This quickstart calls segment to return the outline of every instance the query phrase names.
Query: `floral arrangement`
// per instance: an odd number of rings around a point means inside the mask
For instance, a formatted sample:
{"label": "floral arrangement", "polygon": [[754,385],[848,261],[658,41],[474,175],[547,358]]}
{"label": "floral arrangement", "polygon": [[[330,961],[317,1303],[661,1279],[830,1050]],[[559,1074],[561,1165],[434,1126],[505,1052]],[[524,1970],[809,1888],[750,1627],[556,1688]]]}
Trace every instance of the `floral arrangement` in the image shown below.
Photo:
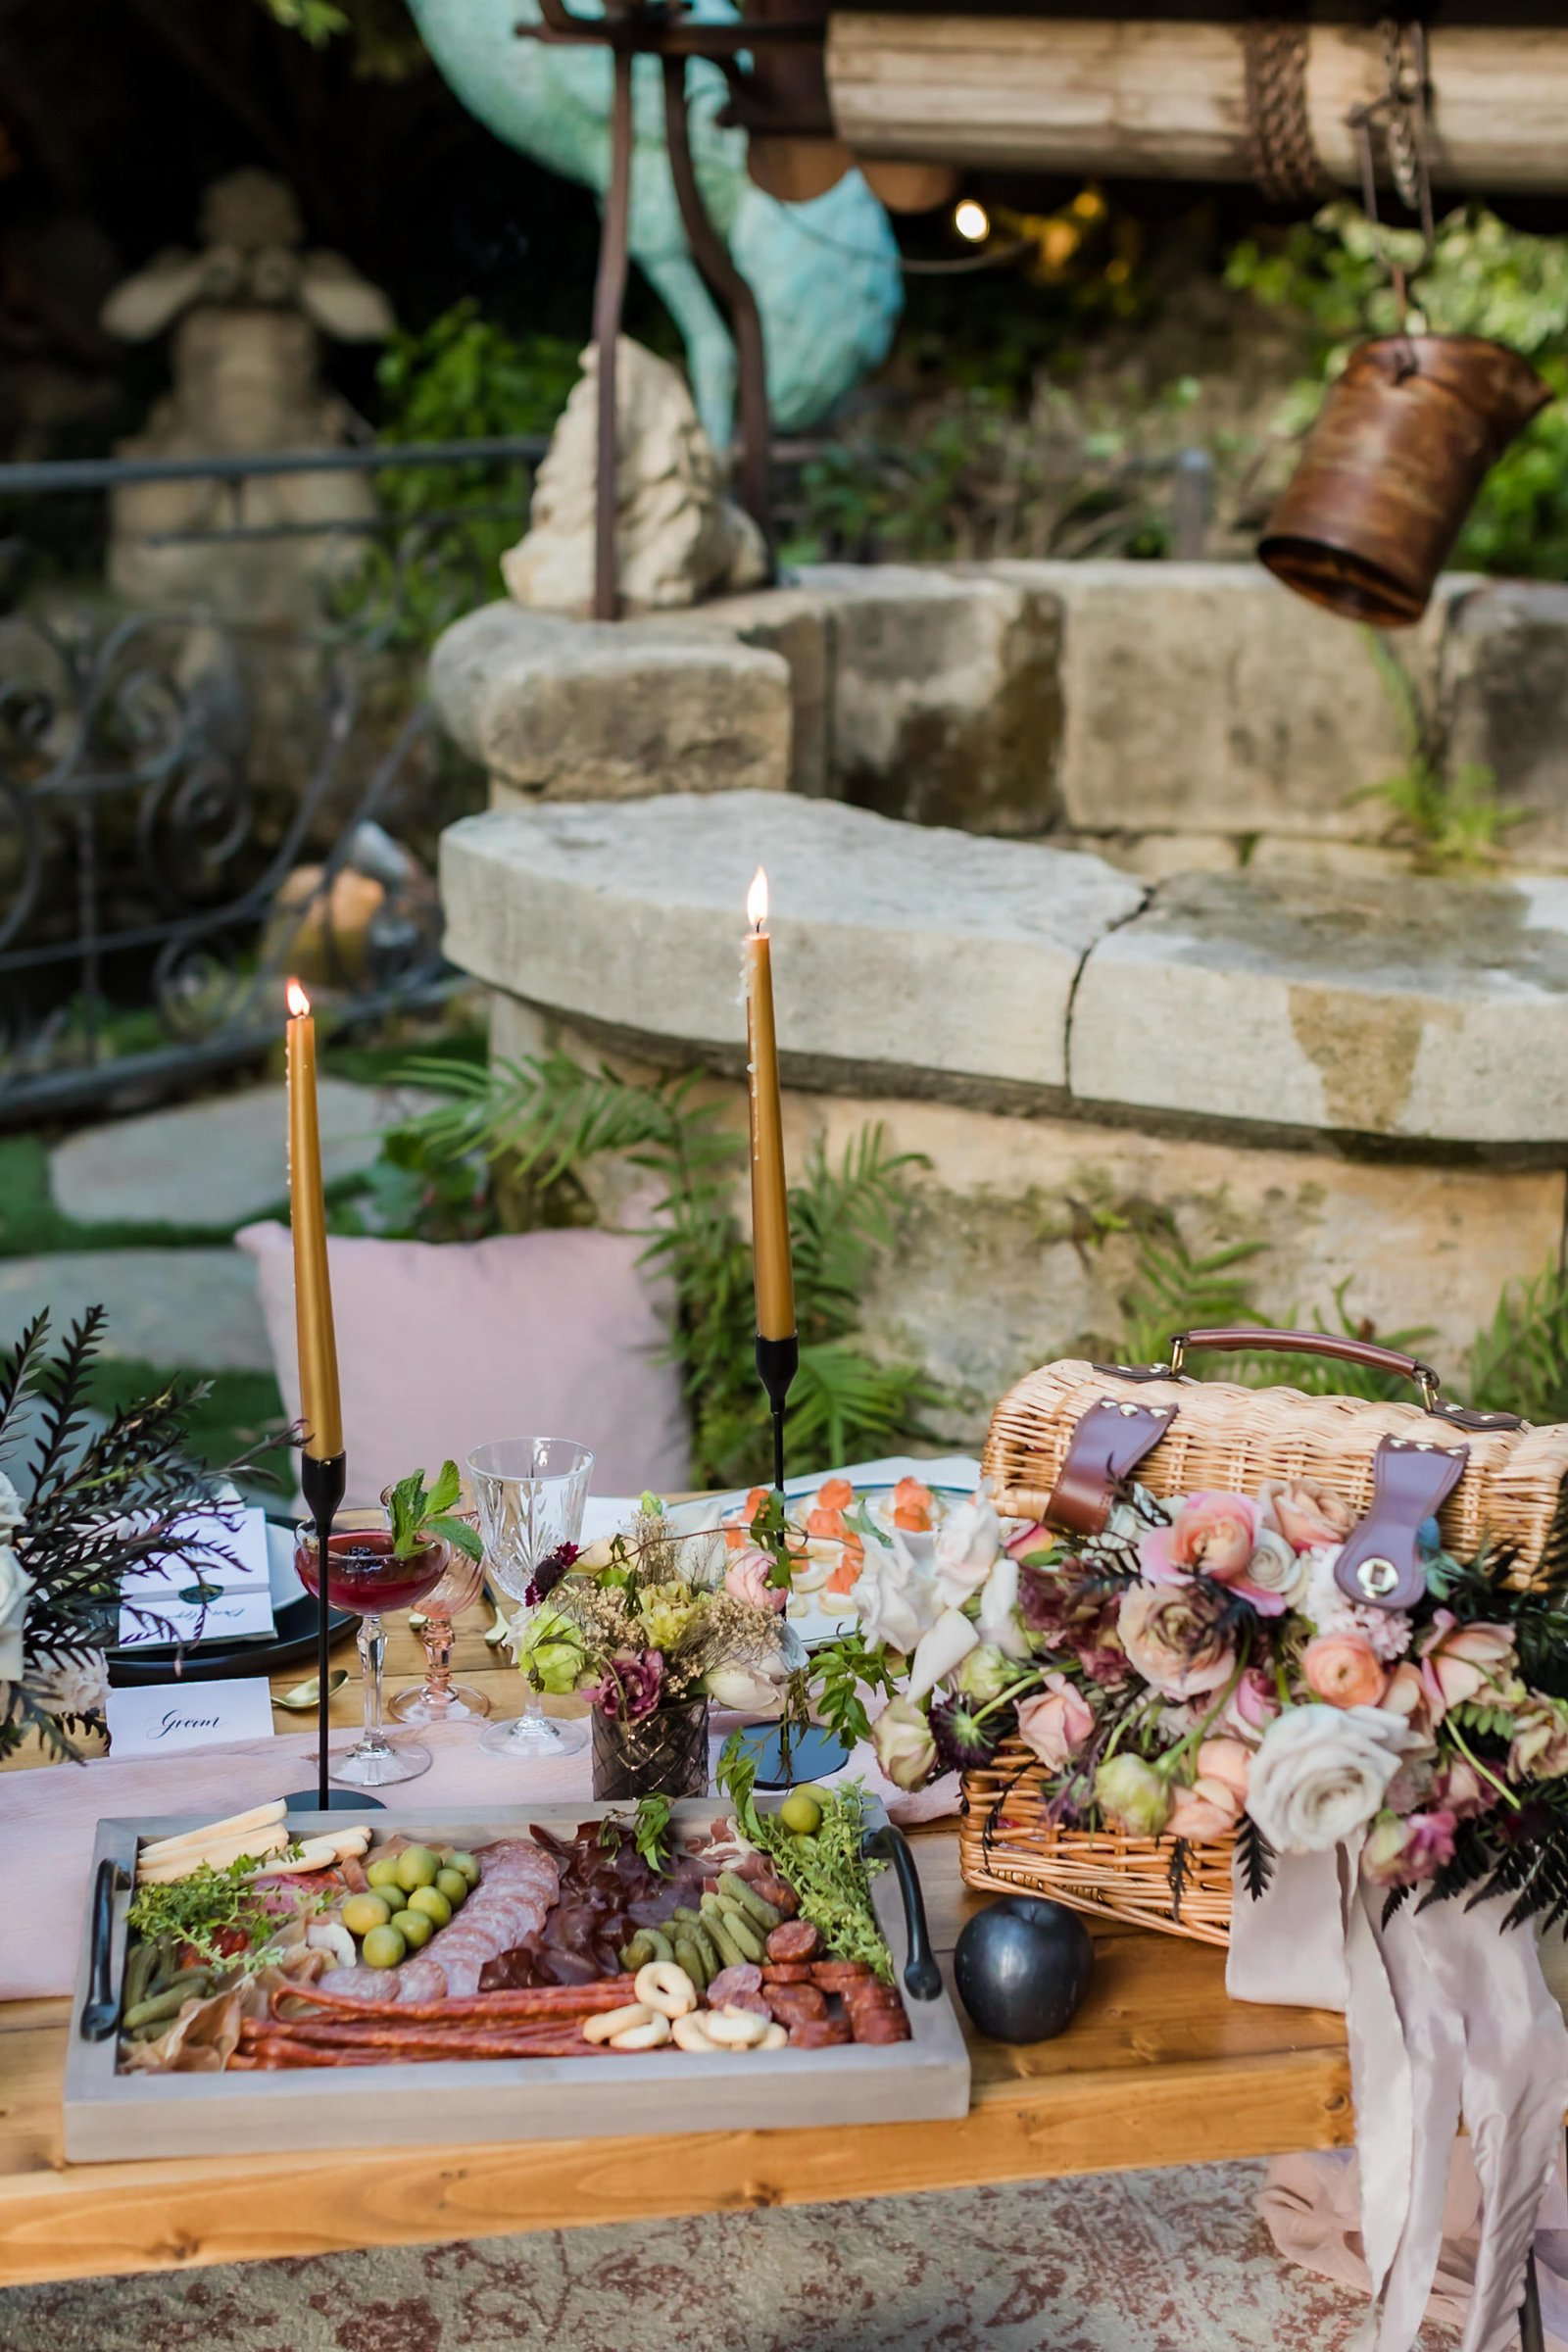
{"label": "floral arrangement", "polygon": [[583,1549],[564,1544],[540,1564],[525,1596],[530,1611],[517,1635],[517,1663],[537,1690],[584,1695],[609,1720],[636,1723],[660,1710],[707,1697],[740,1711],[774,1712],[788,1678],[800,1669],[805,1652],[784,1615],[788,1591],[774,1581],[775,1556],[757,1544],[728,1552],[717,1530],[676,1536],[658,1497],[645,1494],[631,1528]]}
{"label": "floral arrangement", "polygon": [[1177,1894],[1186,1843],[1236,1835],[1252,1892],[1266,1886],[1273,1853],[1312,1853],[1359,1838],[1361,1873],[1400,1900],[1409,1888],[1513,1896],[1512,1918],[1568,1919],[1568,1610],[1560,1588],[1510,1589],[1500,1556],[1461,1563],[1445,1552],[1435,1520],[1420,1531],[1427,1593],[1408,1613],[1351,1601],[1335,1582],[1335,1563],[1356,1516],[1345,1498],[1313,1481],[1267,1483],[1256,1497],[1207,1492],[1160,1502],[1141,1488],[1126,1489],[1102,1536],[1067,1543],[1046,1526],[1002,1522],[986,1487],[948,1518],[924,1550],[897,1530],[866,1563],[850,1596],[861,1620],[856,1636],[894,1695],[871,1727],[875,1755],[886,1778],[909,1790],[949,1770],[990,1765],[1010,1735],[1017,1780],[1034,1775],[1056,1825],[1171,1838]]}
{"label": "floral arrangement", "polygon": [[[30,1495],[24,1506],[14,1479],[0,1465],[0,1757],[16,1750],[30,1732],[60,1758],[76,1755],[71,1733],[102,1729],[108,1683],[104,1651],[118,1640],[121,1581],[131,1570],[222,1550],[208,1539],[197,1547],[182,1540],[181,1527],[196,1508],[222,1516],[215,1480],[194,1468],[183,1450],[189,1412],[202,1391],[167,1389],[144,1403],[118,1412],[93,1436],[87,1392],[106,1318],[96,1307],[70,1329],[57,1354],[50,1351],[48,1315],[42,1312],[28,1325],[15,1348],[0,1356],[0,1462],[25,1471]],[[140,1620],[164,1629],[155,1609],[137,1609]]]}

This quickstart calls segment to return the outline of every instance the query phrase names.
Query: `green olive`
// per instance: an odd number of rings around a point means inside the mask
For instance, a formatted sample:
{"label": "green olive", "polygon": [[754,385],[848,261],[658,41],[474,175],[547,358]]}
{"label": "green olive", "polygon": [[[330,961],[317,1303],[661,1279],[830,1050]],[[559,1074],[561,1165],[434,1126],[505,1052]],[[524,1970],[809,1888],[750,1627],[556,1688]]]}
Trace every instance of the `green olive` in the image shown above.
{"label": "green olive", "polygon": [[452,1906],[445,1895],[433,1885],[420,1886],[410,1897],[407,1908],[424,1915],[437,1927],[446,1927],[453,1915]]}
{"label": "green olive", "polygon": [[434,1884],[435,1887],[444,1894],[454,1909],[460,1907],[466,1899],[469,1888],[469,1883],[464,1875],[454,1867],[448,1866],[438,1871]]}
{"label": "green olive", "polygon": [[398,1856],[392,1855],[379,1858],[369,1863],[367,1874],[371,1888],[398,1888]]}
{"label": "green olive", "polygon": [[434,1932],[434,1923],[424,1912],[405,1909],[394,1914],[390,1924],[412,1951],[420,1949]]}
{"label": "green olive", "polygon": [[814,1836],[821,1826],[824,1811],[817,1796],[810,1788],[794,1788],[779,1807],[779,1818],[785,1828],[796,1836]]}
{"label": "green olive", "polygon": [[390,1922],[394,1906],[382,1893],[370,1892],[352,1896],[342,1905],[342,1923],[354,1936],[362,1937]]}
{"label": "green olive", "polygon": [[465,1851],[459,1851],[452,1854],[450,1866],[464,1877],[470,1888],[477,1884],[480,1876],[479,1865],[472,1854]]}
{"label": "green olive", "polygon": [[407,1893],[429,1886],[434,1883],[440,1866],[435,1855],[426,1847],[416,1845],[406,1848],[397,1858],[397,1886]]}
{"label": "green olive", "polygon": [[406,1956],[407,1948],[404,1936],[394,1926],[388,1924],[375,1927],[365,1938],[362,1948],[362,1957],[368,1966],[379,1969],[390,1969],[400,1964]]}

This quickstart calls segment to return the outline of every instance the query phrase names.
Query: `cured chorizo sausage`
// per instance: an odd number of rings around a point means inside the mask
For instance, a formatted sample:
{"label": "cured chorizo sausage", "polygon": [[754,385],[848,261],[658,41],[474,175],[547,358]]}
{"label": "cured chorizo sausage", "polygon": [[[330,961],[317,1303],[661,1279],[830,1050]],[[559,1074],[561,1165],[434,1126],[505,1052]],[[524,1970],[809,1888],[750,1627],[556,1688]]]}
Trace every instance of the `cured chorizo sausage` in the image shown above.
{"label": "cured chorizo sausage", "polygon": [[810,1922],[792,1918],[774,1929],[766,1936],[766,1951],[768,1960],[776,1963],[808,1962],[816,1957],[821,1948],[819,1933]]}
{"label": "cured chorizo sausage", "polygon": [[848,2044],[852,2037],[848,2023],[824,2017],[820,2019],[808,2019],[789,2027],[789,2046],[803,2048],[822,2048]]}

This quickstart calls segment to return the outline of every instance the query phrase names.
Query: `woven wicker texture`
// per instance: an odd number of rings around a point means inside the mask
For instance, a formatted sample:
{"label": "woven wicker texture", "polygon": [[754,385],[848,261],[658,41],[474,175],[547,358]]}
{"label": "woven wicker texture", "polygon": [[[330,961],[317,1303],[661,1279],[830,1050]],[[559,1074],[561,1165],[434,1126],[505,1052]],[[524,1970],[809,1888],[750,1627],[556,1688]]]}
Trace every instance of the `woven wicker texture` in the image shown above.
{"label": "woven wicker texture", "polygon": [[1131,1838],[1112,1831],[1085,1832],[1058,1829],[1046,1820],[1040,1790],[1041,1771],[1022,1742],[1012,1739],[1002,1745],[992,1766],[962,1776],[966,1811],[960,1823],[960,1863],[964,1881],[972,1886],[1048,1897],[1078,1910],[1221,1946],[1228,1944],[1232,1903],[1231,1839],[1189,1842],[1178,1911],[1173,1913],[1173,1840]]}
{"label": "woven wicker texture", "polygon": [[1220,1490],[1256,1495],[1265,1481],[1310,1479],[1346,1497],[1360,1516],[1372,1502],[1374,1451],[1384,1437],[1469,1449],[1467,1469],[1440,1514],[1444,1540],[1455,1556],[1469,1560],[1490,1544],[1507,1555],[1510,1581],[1527,1582],[1568,1557],[1564,1485],[1568,1477],[1568,1424],[1468,1431],[1416,1405],[1306,1395],[1292,1388],[1253,1389],[1220,1382],[1131,1378],[1079,1359],[1063,1359],[1027,1374],[995,1408],[983,1459],[1004,1514],[1042,1518],[1078,1420],[1100,1400],[1177,1407],[1168,1433],[1143,1461],[1136,1479],[1157,1496]]}

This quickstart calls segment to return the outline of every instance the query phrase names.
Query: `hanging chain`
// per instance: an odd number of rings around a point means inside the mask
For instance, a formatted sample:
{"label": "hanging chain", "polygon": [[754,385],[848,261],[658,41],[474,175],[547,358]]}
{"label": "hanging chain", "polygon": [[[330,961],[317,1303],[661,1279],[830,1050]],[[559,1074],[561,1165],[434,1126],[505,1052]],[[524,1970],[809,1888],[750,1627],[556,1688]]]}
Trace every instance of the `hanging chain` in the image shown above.
{"label": "hanging chain", "polygon": [[1284,204],[1314,200],[1334,192],[1334,184],[1316,152],[1305,90],[1309,30],[1304,24],[1253,19],[1245,27],[1246,89],[1250,159],[1254,180],[1267,201]]}
{"label": "hanging chain", "polygon": [[1429,267],[1435,250],[1435,222],[1428,149],[1430,80],[1425,27],[1418,23],[1402,28],[1395,19],[1384,19],[1379,25],[1386,84],[1378,98],[1352,110],[1348,119],[1357,137],[1364,207],[1395,287],[1402,325],[1406,302],[1406,271],[1389,259],[1379,215],[1374,131],[1381,126],[1391,174],[1401,203],[1419,219],[1424,246],[1412,276]]}

